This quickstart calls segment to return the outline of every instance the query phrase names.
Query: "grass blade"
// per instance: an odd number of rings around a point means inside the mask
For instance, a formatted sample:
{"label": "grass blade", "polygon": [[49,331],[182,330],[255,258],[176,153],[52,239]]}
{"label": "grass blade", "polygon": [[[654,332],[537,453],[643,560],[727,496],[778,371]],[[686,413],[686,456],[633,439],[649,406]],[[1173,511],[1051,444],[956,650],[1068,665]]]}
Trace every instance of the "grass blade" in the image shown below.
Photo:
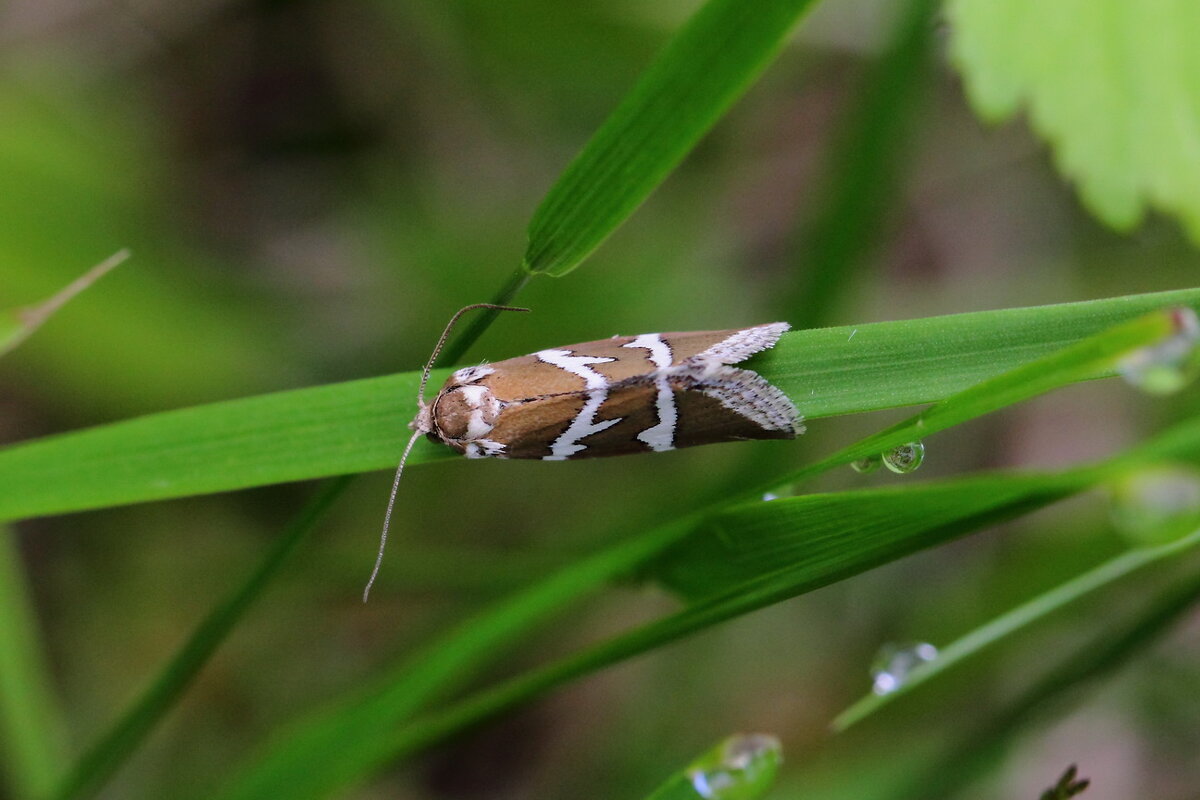
{"label": "grass blade", "polygon": [[771,62],[788,32],[813,0],[708,0],[686,23],[553,186],[533,216],[523,265],[529,272],[560,276],[575,268],[640,205]]}
{"label": "grass blade", "polygon": [[731,736],[711,748],[661,785],[647,800],[694,800],[698,797],[721,798],[725,800],[754,800],[764,795],[773,784],[782,760],[782,747],[775,737],[761,734]]}
{"label": "grass blade", "polygon": [[333,707],[297,724],[278,738],[222,791],[204,795],[222,800],[267,800],[282,797],[299,800],[327,797],[365,779],[394,757],[392,733],[431,700],[460,685],[499,650],[513,645],[521,634],[633,570],[678,533],[667,529],[618,544],[569,566],[450,631],[422,651],[389,670],[365,690],[340,699]]}
{"label": "grass blade", "polygon": [[130,255],[129,251],[123,249],[93,267],[42,303],[29,308],[8,311],[6,315],[0,317],[0,357],[17,347],[63,306],[112,270],[127,260]]}
{"label": "grass blade", "polygon": [[951,797],[982,773],[995,759],[1002,746],[1027,725],[1056,707],[1071,693],[1112,673],[1146,650],[1200,602],[1200,575],[1193,575],[1160,592],[1131,623],[1107,628],[1093,639],[1078,646],[1057,666],[1048,672],[1001,713],[973,735],[968,735],[944,757],[935,760],[913,780],[896,793],[897,800],[918,800],[931,797]]}
{"label": "grass blade", "polygon": [[0,528],[0,635],[0,756],[0,770],[13,800],[29,800],[45,797],[60,777],[65,760],[64,744],[66,727],[54,693],[48,683],[50,669],[43,656],[36,618],[32,608],[14,535],[10,529]]}
{"label": "grass blade", "polygon": [[[834,560],[817,553],[810,563],[796,563],[781,574],[765,574],[759,581],[743,582],[726,593],[685,608],[680,612],[619,635],[596,646],[477,693],[438,712],[420,718],[396,733],[388,745],[394,759],[408,756],[485,719],[540,696],[564,684],[736,616],[838,580],[877,564],[884,548],[891,559],[949,537],[964,535],[1004,516],[1057,500],[1047,488],[1047,481],[1057,484],[1060,496],[1083,489],[1126,467],[1131,459],[1150,457],[1200,458],[1200,420],[1194,420],[1152,441],[1150,446],[1095,467],[1071,470],[1056,476],[1010,476],[1009,494],[1001,505],[984,503],[972,514],[972,504],[986,496],[973,481],[947,482],[919,488],[915,491],[948,491],[958,484],[967,489],[973,501],[962,506],[962,517],[931,520],[929,528],[909,527],[902,542],[858,537],[856,553],[844,553]],[[881,518],[859,504],[843,504],[842,495],[832,495],[839,514],[856,509],[863,519]],[[827,509],[812,508],[811,521],[829,526],[835,515],[824,513]],[[891,510],[920,509],[919,503],[892,505]],[[1022,500],[1020,489],[1023,484],[1031,494]]]}
{"label": "grass blade", "polygon": [[830,140],[829,168],[816,202],[814,216],[803,226],[789,254],[801,279],[779,308],[787,309],[795,326],[807,328],[826,324],[839,317],[845,296],[861,278],[872,251],[883,237],[890,211],[902,205],[897,195],[913,130],[917,125],[935,53],[934,14],[940,3],[936,0],[910,0],[900,14],[889,44],[867,71],[858,98]]}
{"label": "grass blade", "polygon": [[867,695],[838,715],[831,725],[835,731],[843,731],[927,682],[1052,614],[1150,566],[1175,557],[1200,545],[1200,529],[1164,545],[1126,552],[1060,585],[993,619],[939,650],[937,658],[914,668],[896,690],[884,695]]}
{"label": "grass blade", "polygon": [[84,754],[53,795],[58,800],[72,800],[94,796],[133,753],[182,695],[211,656],[262,593],[293,551],[315,526],[348,485],[353,476],[345,476],[329,482],[301,512],[247,579],[206,617],[155,680],[146,692],[106,734]]}
{"label": "grass blade", "polygon": [[[0,519],[15,519],[393,467],[403,444],[419,374],[411,373],[296,390],[166,412],[10,446],[0,451]],[[1200,305],[1200,290],[1193,289],[1078,303],[793,332],[753,362],[754,368],[790,395],[807,419],[937,401],[1143,312],[1174,305]],[[409,466],[453,455],[448,449],[422,440],[413,451]]]}

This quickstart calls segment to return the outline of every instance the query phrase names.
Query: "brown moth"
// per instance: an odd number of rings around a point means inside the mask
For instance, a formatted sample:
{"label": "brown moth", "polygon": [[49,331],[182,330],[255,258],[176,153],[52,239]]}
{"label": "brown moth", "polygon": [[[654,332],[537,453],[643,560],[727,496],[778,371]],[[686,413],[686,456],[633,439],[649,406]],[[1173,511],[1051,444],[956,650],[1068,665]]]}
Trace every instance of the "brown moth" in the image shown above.
{"label": "brown moth", "polygon": [[[733,366],[774,345],[790,325],[776,322],[742,329],[621,336],[541,351],[521,357],[461,369],[453,373],[429,404],[423,398],[429,371],[453,325],[464,312],[479,307],[522,310],[482,304],[461,309],[448,324],[424,372],[418,399],[418,414],[409,426],[414,432],[404,453],[394,481],[379,552],[381,558],[402,466],[416,438],[422,434],[470,458],[504,458],[560,460],[663,451],[704,444],[754,439],[789,439],[803,432],[800,416],[790,398],[755,372]],[[379,567],[378,560],[364,599]]]}

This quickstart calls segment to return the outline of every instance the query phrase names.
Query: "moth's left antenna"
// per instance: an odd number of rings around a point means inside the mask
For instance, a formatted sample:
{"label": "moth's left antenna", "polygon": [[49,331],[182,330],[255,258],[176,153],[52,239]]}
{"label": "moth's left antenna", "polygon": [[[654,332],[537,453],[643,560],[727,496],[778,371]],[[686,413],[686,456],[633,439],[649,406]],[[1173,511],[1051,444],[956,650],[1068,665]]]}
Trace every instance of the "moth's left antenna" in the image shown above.
{"label": "moth's left antenna", "polygon": [[[404,449],[397,468],[391,489],[380,539],[377,558],[363,593],[363,603],[368,601],[370,591],[380,570],[387,541],[388,531],[401,477],[408,457],[416,441],[424,431],[417,429],[410,438]],[[459,319],[467,312],[478,309],[490,309],[504,311],[529,312],[528,308],[506,306],[487,303],[467,305],[457,311],[448,322],[423,369],[418,392],[418,405],[421,410],[425,409],[424,392],[431,372],[436,360]]]}

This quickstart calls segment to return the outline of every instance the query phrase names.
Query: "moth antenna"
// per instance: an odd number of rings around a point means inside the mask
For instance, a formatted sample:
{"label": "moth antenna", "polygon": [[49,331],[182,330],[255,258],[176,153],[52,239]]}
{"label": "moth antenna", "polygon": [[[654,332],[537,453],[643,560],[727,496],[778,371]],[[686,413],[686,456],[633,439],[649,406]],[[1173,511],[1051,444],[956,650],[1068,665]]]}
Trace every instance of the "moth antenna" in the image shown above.
{"label": "moth antenna", "polygon": [[408,457],[421,432],[416,430],[408,441],[399,462],[391,489],[380,539],[377,558],[363,593],[363,603],[368,602],[369,594],[379,572],[382,562],[386,545],[391,518],[400,480]]}
{"label": "moth antenna", "polygon": [[504,311],[529,312],[531,309],[520,307],[513,307],[487,303],[480,303],[466,306],[462,308],[453,315],[447,324],[434,348],[430,357],[423,370],[418,393],[418,402],[420,406],[424,406],[424,393],[430,374],[435,363],[450,334],[461,317],[466,313],[470,311],[483,308]]}
{"label": "moth antenna", "polygon": [[[408,457],[416,441],[424,431],[418,430],[413,433],[405,447],[399,462],[392,485],[381,534],[377,558],[363,593],[363,603],[368,601],[370,591],[380,570],[386,545],[391,518],[402,474]],[[529,312],[529,308],[505,306],[487,303],[467,305],[457,311],[448,322],[422,371],[418,394],[418,403],[421,408],[425,407],[424,392],[433,367],[450,334],[458,321],[466,312],[483,308],[505,311]]]}

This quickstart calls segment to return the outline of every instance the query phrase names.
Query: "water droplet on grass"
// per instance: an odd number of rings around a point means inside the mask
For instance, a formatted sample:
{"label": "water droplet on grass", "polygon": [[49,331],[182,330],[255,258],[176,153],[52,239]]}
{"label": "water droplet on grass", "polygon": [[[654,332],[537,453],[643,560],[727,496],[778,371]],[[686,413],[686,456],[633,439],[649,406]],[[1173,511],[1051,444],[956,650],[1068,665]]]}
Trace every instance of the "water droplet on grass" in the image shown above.
{"label": "water droplet on grass", "polygon": [[698,796],[710,800],[748,800],[759,797],[773,781],[782,760],[782,750],[779,740],[773,736],[761,734],[731,736],[691,766],[687,773]]}
{"label": "water droplet on grass", "polygon": [[921,642],[903,645],[889,644],[882,647],[871,666],[874,693],[878,695],[886,695],[902,687],[913,670],[923,664],[933,661],[938,655],[937,648],[928,643]]}
{"label": "water droplet on grass", "polygon": [[850,465],[853,470],[861,474],[867,474],[875,471],[883,464],[882,457],[877,455],[862,458],[852,462]]}
{"label": "water droplet on grass", "polygon": [[1118,373],[1132,386],[1151,394],[1161,395],[1176,392],[1195,379],[1200,370],[1196,345],[1200,338],[1200,320],[1191,308],[1178,308],[1171,311],[1174,329],[1171,334],[1156,344],[1141,348],[1127,356],[1117,365]]}
{"label": "water droplet on grass", "polygon": [[1194,527],[1200,514],[1200,471],[1184,466],[1160,466],[1144,468],[1121,478],[1111,484],[1111,513],[1115,527],[1137,545],[1162,543]]}
{"label": "water droplet on grass", "polygon": [[893,448],[882,455],[882,462],[891,471],[900,474],[911,473],[920,467],[924,460],[925,450],[923,443],[917,441],[907,443]]}

